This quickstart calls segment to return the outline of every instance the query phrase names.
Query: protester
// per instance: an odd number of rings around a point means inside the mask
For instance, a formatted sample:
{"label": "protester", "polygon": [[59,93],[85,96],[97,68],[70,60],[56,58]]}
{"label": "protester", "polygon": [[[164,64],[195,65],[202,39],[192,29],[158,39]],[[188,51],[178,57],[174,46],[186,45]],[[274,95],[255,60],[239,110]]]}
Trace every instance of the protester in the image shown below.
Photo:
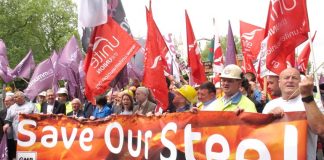
{"label": "protester", "polygon": [[121,110],[122,108],[120,115],[132,115],[133,113],[134,103],[133,98],[129,93],[125,93],[125,91],[122,97]]}
{"label": "protester", "polygon": [[57,90],[58,101],[63,104],[65,104],[66,108],[66,113],[64,114],[71,112],[73,110],[72,107],[71,102],[69,100],[68,96],[68,92],[66,88],[59,88],[58,92]]}
{"label": "protester", "polygon": [[180,89],[176,89],[174,93],[175,93],[175,96],[172,102],[176,108],[176,112],[182,112],[189,111],[192,106],[192,104],[196,103],[197,99],[197,92],[192,86],[188,85],[183,85]]}
{"label": "protester", "polygon": [[259,102],[254,99],[253,95],[253,91],[249,82],[245,77],[242,82],[242,86],[240,87],[240,91],[242,94],[243,95],[249,98],[255,105],[258,113],[262,113],[263,107],[262,103]]}
{"label": "protester", "polygon": [[220,82],[216,82],[215,84],[216,92],[216,98],[219,98],[223,96],[224,94],[221,87],[221,83]]}
{"label": "protester", "polygon": [[287,68],[280,73],[279,78],[279,85],[281,92],[281,97],[272,100],[267,103],[263,111],[264,114],[272,114],[276,117],[282,117],[284,114],[284,112],[305,111],[305,107],[309,126],[312,130],[308,129],[307,134],[307,159],[312,160],[316,159],[316,154],[317,134],[321,133],[318,129],[316,123],[321,123],[318,118],[319,115],[324,118],[320,111],[319,111],[318,107],[323,108],[323,107],[316,104],[314,100],[312,91],[313,87],[313,80],[310,76],[301,81],[301,77],[299,71],[294,68]]}
{"label": "protester", "polygon": [[[7,112],[11,106],[15,104],[14,97],[14,95],[8,94],[6,94],[4,101],[4,107],[0,112],[0,120],[1,126],[2,128],[5,124],[5,120],[7,113]],[[13,129],[11,125],[7,132],[7,141],[8,153],[8,157],[10,160],[14,158],[12,157],[15,157],[15,141],[13,135]],[[3,130],[1,130],[0,134],[0,138],[2,138],[3,134]],[[9,93],[13,93],[11,92],[6,92]]]}
{"label": "protester", "polygon": [[80,100],[81,99],[75,98],[71,101],[72,107],[73,110],[71,112],[67,113],[67,117],[68,116],[75,118],[82,118],[80,119],[84,118],[84,114],[82,110],[82,104]]}
{"label": "protester", "polygon": [[268,88],[271,95],[271,98],[274,99],[281,96],[281,92],[279,86],[279,76],[274,73],[269,71],[269,74],[268,72],[267,78]]}
{"label": "protester", "polygon": [[91,104],[88,100],[85,100],[83,111],[84,113],[84,117],[86,118],[90,118],[90,116],[92,116],[94,111],[96,107],[96,106]]}
{"label": "protester", "polygon": [[112,114],[112,112],[110,108],[107,103],[106,98],[104,96],[100,96],[96,98],[96,107],[92,115],[91,117],[90,115],[90,119],[93,120],[97,119],[101,119],[105,118],[111,114]]}
{"label": "protester", "polygon": [[53,90],[52,89],[48,89],[46,92],[46,98],[47,102],[42,104],[41,107],[41,111],[39,112],[46,114],[65,114],[66,112],[66,107],[64,103],[61,103],[56,100],[55,99],[55,95]]}
{"label": "protester", "polygon": [[198,108],[203,111],[213,111],[215,107],[216,101],[216,89],[213,83],[211,82],[206,82],[202,84],[198,87],[198,100],[200,103],[199,105],[198,103]]}
{"label": "protester", "polygon": [[241,85],[242,85],[243,73],[240,67],[236,65],[230,64],[225,67],[221,74],[221,84],[224,95],[223,97],[217,99],[211,110],[218,111],[234,111],[239,110],[237,109],[243,110],[246,112],[257,112],[255,105],[249,98],[243,95],[242,94],[239,89],[240,89]]}
{"label": "protester", "polygon": [[145,87],[138,87],[135,94],[136,99],[137,103],[134,108],[134,113],[136,114],[145,115],[149,113],[154,113],[156,106],[157,105],[148,100],[149,92],[149,90]]}
{"label": "protester", "polygon": [[18,132],[18,126],[19,114],[26,114],[35,113],[39,113],[39,112],[34,104],[25,100],[25,96],[23,92],[19,91],[16,91],[14,95],[14,98],[16,103],[10,106],[8,110],[7,109],[7,114],[5,120],[5,124],[3,127],[3,131],[6,133],[8,133],[8,131],[12,125],[13,131],[14,145],[15,146],[10,149],[13,150],[14,154],[13,155],[15,159],[16,155],[16,151]]}
{"label": "protester", "polygon": [[47,92],[43,91],[39,93],[37,97],[37,103],[35,104],[38,110],[40,111],[41,109],[41,105],[46,102],[46,93]]}
{"label": "protester", "polygon": [[255,74],[251,72],[248,72],[244,74],[244,76],[248,81],[250,83],[253,94],[254,95],[250,98],[252,98],[259,103],[263,103],[261,102],[262,98],[262,94],[256,82],[257,82],[256,79],[256,78]]}

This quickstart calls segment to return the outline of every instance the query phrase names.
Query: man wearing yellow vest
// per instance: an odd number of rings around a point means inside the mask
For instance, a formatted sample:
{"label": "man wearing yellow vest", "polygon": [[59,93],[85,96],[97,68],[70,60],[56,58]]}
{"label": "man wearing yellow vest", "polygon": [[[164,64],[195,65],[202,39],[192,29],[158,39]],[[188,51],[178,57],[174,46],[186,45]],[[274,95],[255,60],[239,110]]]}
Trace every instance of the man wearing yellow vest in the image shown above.
{"label": "man wearing yellow vest", "polygon": [[47,92],[43,91],[39,93],[37,97],[37,103],[35,104],[37,109],[40,111],[41,109],[42,102],[43,103],[47,102],[46,101],[46,93]]}
{"label": "man wearing yellow vest", "polygon": [[66,88],[59,88],[58,92],[57,90],[58,101],[61,103],[65,104],[66,108],[66,112],[65,114],[69,113],[69,112],[73,111],[71,102],[69,101],[68,100],[68,92]]}
{"label": "man wearing yellow vest", "polygon": [[215,111],[237,111],[238,109],[242,110],[242,109],[246,112],[257,112],[254,103],[247,97],[243,95],[242,94],[239,89],[240,89],[241,85],[242,85],[243,73],[240,67],[236,65],[230,64],[225,67],[221,74],[221,86],[224,93],[224,95],[216,100],[216,104],[214,105]]}

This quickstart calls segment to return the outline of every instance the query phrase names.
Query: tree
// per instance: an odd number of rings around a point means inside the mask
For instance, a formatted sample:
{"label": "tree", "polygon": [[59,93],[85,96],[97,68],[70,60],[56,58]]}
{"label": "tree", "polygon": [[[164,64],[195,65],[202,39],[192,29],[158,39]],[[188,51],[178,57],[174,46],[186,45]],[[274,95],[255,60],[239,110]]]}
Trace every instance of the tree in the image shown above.
{"label": "tree", "polygon": [[[208,56],[210,49],[211,43],[210,45],[211,41],[208,41],[201,53],[202,61],[208,61]],[[223,54],[223,55],[227,56],[225,55],[226,53],[227,41],[227,37],[226,37],[221,36],[220,39],[221,46]],[[237,52],[237,54],[240,54],[241,52],[241,48],[242,50],[240,39],[236,36],[234,36],[235,43]]]}
{"label": "tree", "polygon": [[72,35],[77,35],[77,24],[76,5],[70,0],[30,0],[26,1],[16,0],[0,0],[0,37],[6,44],[8,53],[8,57],[11,68],[15,67],[28,52],[31,48],[36,62],[37,63],[47,58],[48,58],[53,50],[58,50],[64,47],[65,44]]}

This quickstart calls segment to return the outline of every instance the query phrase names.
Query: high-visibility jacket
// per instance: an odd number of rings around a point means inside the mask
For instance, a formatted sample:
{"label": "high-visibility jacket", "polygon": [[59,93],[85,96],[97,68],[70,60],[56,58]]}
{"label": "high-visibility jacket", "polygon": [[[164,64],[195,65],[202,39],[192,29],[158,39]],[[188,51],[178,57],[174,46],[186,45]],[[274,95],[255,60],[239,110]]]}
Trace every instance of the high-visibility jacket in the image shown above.
{"label": "high-visibility jacket", "polygon": [[252,112],[256,113],[257,111],[254,103],[247,97],[243,95],[239,92],[233,97],[232,98],[228,103],[224,104],[224,96],[215,100],[217,101],[215,107],[215,111],[235,111],[237,108],[244,109],[245,112]]}

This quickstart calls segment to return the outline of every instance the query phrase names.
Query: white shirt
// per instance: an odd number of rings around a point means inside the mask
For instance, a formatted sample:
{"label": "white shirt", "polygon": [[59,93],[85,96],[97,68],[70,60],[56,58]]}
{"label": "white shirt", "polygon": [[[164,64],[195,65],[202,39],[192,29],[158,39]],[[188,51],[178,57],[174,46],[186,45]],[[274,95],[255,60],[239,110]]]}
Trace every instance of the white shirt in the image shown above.
{"label": "white shirt", "polygon": [[47,112],[45,113],[49,114],[52,114],[53,112],[54,105],[52,105],[48,104],[47,107]]}
{"label": "white shirt", "polygon": [[[304,105],[301,99],[301,97],[300,95],[295,98],[287,101],[288,100],[285,100],[281,97],[272,100],[267,103],[264,108],[262,113],[265,114],[267,114],[272,110],[277,107],[281,107],[284,111],[285,112],[304,111],[305,111]],[[316,158],[316,154],[317,140],[318,136],[308,127],[307,132],[307,159],[310,160],[315,160]],[[317,103],[318,108],[323,112],[323,107],[322,107]]]}
{"label": "white shirt", "polygon": [[201,107],[201,111],[215,111],[216,105],[217,103],[215,102],[217,102],[215,98],[213,101],[207,104],[203,104],[202,109]]}

